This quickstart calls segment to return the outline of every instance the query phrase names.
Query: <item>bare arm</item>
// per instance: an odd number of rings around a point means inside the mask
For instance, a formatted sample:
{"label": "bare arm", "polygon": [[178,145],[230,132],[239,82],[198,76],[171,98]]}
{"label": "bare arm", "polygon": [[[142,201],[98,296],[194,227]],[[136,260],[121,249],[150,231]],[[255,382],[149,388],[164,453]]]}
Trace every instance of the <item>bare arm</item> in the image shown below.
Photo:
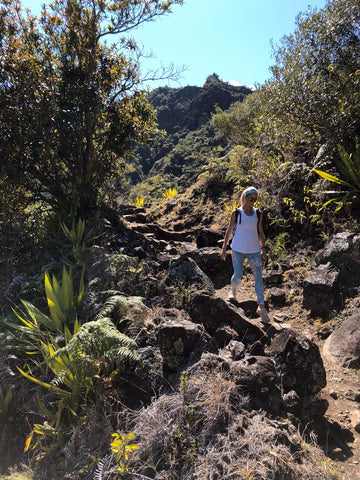
{"label": "bare arm", "polygon": [[226,257],[226,251],[227,245],[232,235],[234,229],[235,223],[235,217],[236,215],[234,210],[231,215],[231,217],[230,222],[226,231],[222,248],[221,254],[221,258],[225,261]]}
{"label": "bare arm", "polygon": [[261,251],[261,256],[264,263],[266,263],[268,258],[267,255],[267,253],[265,247],[265,237],[263,229],[263,213],[261,212],[259,220],[258,229],[259,234],[258,232],[259,243]]}

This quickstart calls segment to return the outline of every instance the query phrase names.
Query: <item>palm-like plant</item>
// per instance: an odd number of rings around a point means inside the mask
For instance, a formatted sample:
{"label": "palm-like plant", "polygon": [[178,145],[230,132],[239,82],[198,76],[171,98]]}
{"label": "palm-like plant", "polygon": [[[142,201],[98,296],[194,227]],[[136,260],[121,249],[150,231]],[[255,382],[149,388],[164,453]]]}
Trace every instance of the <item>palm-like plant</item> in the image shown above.
{"label": "palm-like plant", "polygon": [[52,339],[51,335],[62,334],[67,338],[72,338],[69,328],[69,324],[74,323],[74,330],[78,329],[76,315],[76,311],[81,301],[84,291],[84,284],[83,275],[81,276],[79,288],[77,294],[75,291],[70,271],[64,266],[62,274],[62,279],[60,283],[54,274],[52,277],[46,272],[44,281],[45,285],[45,291],[50,315],[46,315],[31,303],[23,300],[21,301],[24,308],[24,314],[14,310],[15,315],[21,323],[19,324],[7,319],[2,321],[8,326],[20,332],[22,335],[19,340],[21,344],[28,353],[39,353],[48,342],[52,343]]}
{"label": "palm-like plant", "polygon": [[92,228],[85,232],[86,222],[81,217],[77,221],[73,220],[71,229],[63,222],[59,223],[65,236],[70,243],[72,247],[71,253],[75,263],[84,264],[86,259],[89,248],[88,245],[92,243],[96,239],[102,235],[98,233]]}
{"label": "palm-like plant", "polygon": [[317,174],[323,178],[339,186],[340,188],[336,190],[326,191],[325,193],[333,195],[333,198],[330,199],[323,204],[323,208],[334,202],[337,206],[335,212],[347,205],[355,206],[360,203],[360,143],[358,138],[356,137],[354,151],[350,154],[340,145],[338,146],[339,158],[335,159],[335,166],[338,171],[339,177],[337,177],[321,170],[313,169]]}
{"label": "palm-like plant", "polygon": [[177,195],[178,192],[176,188],[169,188],[166,192],[162,194],[164,200],[167,200],[171,198],[176,195]]}

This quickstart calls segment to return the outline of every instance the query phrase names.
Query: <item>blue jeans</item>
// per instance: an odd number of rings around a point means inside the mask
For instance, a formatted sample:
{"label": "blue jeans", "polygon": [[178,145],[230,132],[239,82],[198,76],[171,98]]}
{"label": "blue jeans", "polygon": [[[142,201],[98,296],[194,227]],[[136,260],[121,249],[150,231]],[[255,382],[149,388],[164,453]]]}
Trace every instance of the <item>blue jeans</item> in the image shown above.
{"label": "blue jeans", "polygon": [[255,278],[255,291],[259,305],[264,304],[264,287],[262,275],[262,260],[260,252],[255,253],[251,254],[243,254],[238,252],[232,251],[232,258],[234,273],[231,279],[231,288],[235,289],[238,287],[241,278],[243,274],[243,264],[246,257],[247,259]]}

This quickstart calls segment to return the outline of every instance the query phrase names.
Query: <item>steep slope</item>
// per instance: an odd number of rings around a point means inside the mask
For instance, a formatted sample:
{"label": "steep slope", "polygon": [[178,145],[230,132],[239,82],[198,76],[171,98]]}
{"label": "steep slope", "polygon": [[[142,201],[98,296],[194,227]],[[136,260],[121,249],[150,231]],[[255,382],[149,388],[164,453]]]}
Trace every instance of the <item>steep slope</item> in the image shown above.
{"label": "steep slope", "polygon": [[134,198],[138,196],[161,196],[161,192],[170,187],[174,187],[183,191],[192,185],[201,171],[202,166],[206,164],[210,158],[222,156],[227,150],[227,145],[220,139],[216,137],[210,121],[212,115],[218,107],[224,110],[228,109],[233,102],[242,101],[252,91],[244,86],[233,86],[221,81],[215,73],[208,77],[203,87],[189,86],[177,89],[166,87],[162,87],[153,91],[149,99],[156,109],[160,128],[165,132],[165,136],[158,139],[158,143],[139,148],[135,153],[135,161],[138,175],[136,184],[131,190],[129,197]]}

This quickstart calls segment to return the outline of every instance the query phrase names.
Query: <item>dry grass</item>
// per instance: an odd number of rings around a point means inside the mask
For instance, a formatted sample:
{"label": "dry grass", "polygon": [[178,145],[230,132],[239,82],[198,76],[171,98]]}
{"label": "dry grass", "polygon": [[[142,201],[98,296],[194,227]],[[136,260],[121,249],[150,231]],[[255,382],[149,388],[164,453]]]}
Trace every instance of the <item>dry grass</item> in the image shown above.
{"label": "dry grass", "polygon": [[24,465],[23,465],[18,468],[10,470],[9,474],[5,475],[0,475],[0,480],[32,480],[35,478],[32,470],[26,466]]}
{"label": "dry grass", "polygon": [[[297,428],[287,419],[270,419],[266,413],[249,410],[247,397],[234,396],[234,384],[224,373],[219,372],[211,374],[189,377],[178,393],[171,395],[164,395],[133,418],[134,426],[132,430],[137,436],[137,442],[142,449],[135,453],[128,465],[128,474],[123,477],[128,479],[185,480],[323,480],[336,479],[336,472],[330,468],[317,445],[305,444]],[[112,478],[103,472],[102,480]]]}

